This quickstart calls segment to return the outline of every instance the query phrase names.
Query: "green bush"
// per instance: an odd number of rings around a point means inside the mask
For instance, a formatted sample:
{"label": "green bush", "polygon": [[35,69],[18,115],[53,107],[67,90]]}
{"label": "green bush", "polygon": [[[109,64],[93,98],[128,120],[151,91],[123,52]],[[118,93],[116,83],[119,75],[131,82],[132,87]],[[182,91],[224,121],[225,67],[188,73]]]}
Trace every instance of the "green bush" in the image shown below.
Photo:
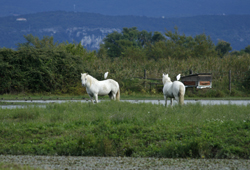
{"label": "green bush", "polygon": [[31,48],[29,49],[22,49],[18,51],[14,51],[6,49],[0,49],[0,59],[1,63],[0,67],[1,71],[1,75],[0,92],[1,94],[6,93],[10,93],[26,91],[31,92],[53,92],[59,89],[74,87],[77,80],[79,80],[79,74],[82,70],[81,65],[82,61],[81,57],[71,55],[63,51],[57,50],[49,50],[51,49],[44,50]]}

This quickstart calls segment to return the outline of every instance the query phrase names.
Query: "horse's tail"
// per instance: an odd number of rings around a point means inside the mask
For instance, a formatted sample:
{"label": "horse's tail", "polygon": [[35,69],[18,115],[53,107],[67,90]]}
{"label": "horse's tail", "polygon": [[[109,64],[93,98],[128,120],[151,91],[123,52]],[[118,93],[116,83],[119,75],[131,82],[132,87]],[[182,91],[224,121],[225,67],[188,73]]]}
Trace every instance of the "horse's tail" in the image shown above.
{"label": "horse's tail", "polygon": [[116,100],[119,101],[120,101],[120,88],[119,88],[116,94]]}
{"label": "horse's tail", "polygon": [[179,101],[180,105],[183,105],[184,103],[185,87],[182,83],[179,87]]}

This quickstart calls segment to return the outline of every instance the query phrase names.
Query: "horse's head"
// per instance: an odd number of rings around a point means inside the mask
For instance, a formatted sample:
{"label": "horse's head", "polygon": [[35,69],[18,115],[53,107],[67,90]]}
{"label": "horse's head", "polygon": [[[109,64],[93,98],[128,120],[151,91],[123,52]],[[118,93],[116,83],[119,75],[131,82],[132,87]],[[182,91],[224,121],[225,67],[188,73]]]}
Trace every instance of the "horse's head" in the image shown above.
{"label": "horse's head", "polygon": [[89,74],[85,73],[81,73],[81,82],[83,87],[85,87],[87,82],[87,75]]}
{"label": "horse's head", "polygon": [[169,74],[164,74],[163,72],[163,78],[162,79],[163,85],[167,82],[171,82],[171,78],[167,75]]}

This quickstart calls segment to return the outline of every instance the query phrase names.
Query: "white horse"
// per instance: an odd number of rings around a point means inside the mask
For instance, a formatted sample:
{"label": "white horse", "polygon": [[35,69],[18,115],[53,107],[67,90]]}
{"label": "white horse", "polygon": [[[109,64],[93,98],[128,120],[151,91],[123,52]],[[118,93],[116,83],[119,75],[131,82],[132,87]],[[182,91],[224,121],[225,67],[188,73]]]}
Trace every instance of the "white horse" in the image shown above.
{"label": "white horse", "polygon": [[107,95],[109,95],[110,99],[115,100],[120,100],[120,90],[118,82],[112,79],[102,80],[104,81],[98,81],[97,79],[86,73],[81,73],[81,76],[82,86],[87,88],[86,89],[86,90],[91,99],[92,103],[93,101],[93,97],[95,98],[95,102],[98,103],[98,95],[102,96]]}
{"label": "white horse", "polygon": [[185,87],[183,83],[179,81],[174,81],[173,83],[167,73],[165,76],[163,73],[163,77],[162,79],[164,87],[163,86],[163,91],[165,102],[165,106],[167,106],[167,99],[169,96],[171,103],[171,107],[173,104],[173,98],[180,104],[182,105],[184,103]]}

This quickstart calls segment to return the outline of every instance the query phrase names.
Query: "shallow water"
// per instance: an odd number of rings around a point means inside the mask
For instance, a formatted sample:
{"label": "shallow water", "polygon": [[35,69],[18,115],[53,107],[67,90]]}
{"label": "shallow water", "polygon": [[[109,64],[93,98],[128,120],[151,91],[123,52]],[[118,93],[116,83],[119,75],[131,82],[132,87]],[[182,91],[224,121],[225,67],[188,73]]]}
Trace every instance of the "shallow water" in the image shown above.
{"label": "shallow water", "polygon": [[[226,105],[230,104],[241,105],[246,105],[250,104],[250,100],[186,100],[185,99],[184,104],[193,103],[199,103],[203,105]],[[164,105],[165,103],[165,101],[163,100],[125,100],[123,101],[128,101],[134,103],[144,102],[147,103],[160,104]],[[173,104],[177,104],[178,103],[174,100],[173,99]],[[170,105],[170,100],[168,100],[167,103],[167,105]]]}
{"label": "shallow water", "polygon": [[[186,100],[185,99],[184,104],[193,103],[199,103],[203,105],[227,105],[231,104],[236,105],[246,105],[250,104],[250,100]],[[0,100],[0,102],[22,103],[33,103],[37,105],[31,105],[34,106],[45,107],[47,106],[43,104],[54,103],[75,102],[90,102],[90,100]],[[164,105],[166,101],[162,100],[121,100],[122,102],[141,103],[146,103],[159,104]],[[0,108],[8,109],[21,108],[28,107],[25,105],[0,105]],[[173,103],[174,105],[178,103],[174,100]],[[107,100],[99,100],[99,102],[105,101],[109,101]],[[167,105],[170,105],[170,101],[169,99]]]}

